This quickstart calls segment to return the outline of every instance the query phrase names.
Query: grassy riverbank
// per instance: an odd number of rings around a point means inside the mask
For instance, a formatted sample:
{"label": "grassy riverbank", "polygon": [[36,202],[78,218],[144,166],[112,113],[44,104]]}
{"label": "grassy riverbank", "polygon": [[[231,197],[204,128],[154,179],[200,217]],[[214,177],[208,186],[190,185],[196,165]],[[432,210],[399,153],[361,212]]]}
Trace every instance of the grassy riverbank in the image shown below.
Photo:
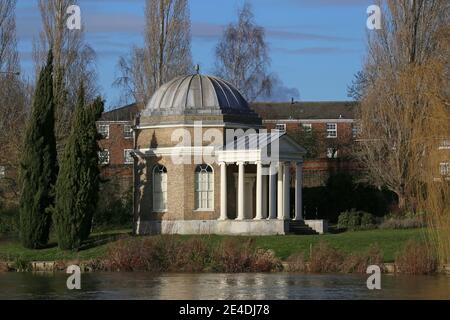
{"label": "grassy riverbank", "polygon": [[[384,262],[394,262],[396,253],[400,251],[408,240],[424,240],[426,231],[422,229],[409,229],[407,230],[375,230],[348,232],[333,234],[306,236],[289,235],[285,236],[246,237],[206,236],[174,236],[177,240],[187,241],[193,238],[201,238],[205,240],[212,246],[218,246],[229,238],[236,239],[240,242],[244,242],[252,238],[256,247],[272,250],[277,258],[285,260],[291,255],[302,252],[308,257],[311,247],[315,245],[322,240],[339,250],[346,253],[363,253],[372,245],[376,244],[383,254]],[[122,238],[128,237],[129,230],[120,230],[93,234],[82,250],[78,252],[69,252],[59,250],[54,242],[44,249],[38,250],[24,249],[16,239],[0,238],[0,261],[13,261],[17,260],[32,261],[81,260],[101,259],[106,256],[109,247]],[[152,237],[141,237],[144,239]]]}

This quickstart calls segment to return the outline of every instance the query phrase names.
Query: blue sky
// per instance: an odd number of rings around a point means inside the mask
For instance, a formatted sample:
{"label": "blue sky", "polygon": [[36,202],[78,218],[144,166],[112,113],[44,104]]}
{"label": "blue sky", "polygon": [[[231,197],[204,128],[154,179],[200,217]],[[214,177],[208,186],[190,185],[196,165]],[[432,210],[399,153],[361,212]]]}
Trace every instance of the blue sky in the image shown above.
{"label": "blue sky", "polygon": [[[366,10],[372,1],[368,0],[250,0],[254,11],[256,23],[265,27],[270,50],[271,71],[277,74],[286,88],[296,88],[300,93],[300,100],[305,101],[332,100],[347,100],[346,89],[355,74],[361,67],[365,52],[366,18]],[[82,13],[82,22],[86,28],[86,41],[96,50],[98,57],[97,64],[100,87],[109,107],[120,105],[120,89],[111,86],[117,75],[117,62],[119,57],[128,53],[132,45],[140,45],[143,41],[144,11],[145,0],[78,0]],[[228,23],[235,22],[237,9],[243,4],[243,0],[189,0],[192,26],[192,51],[194,63],[200,64],[202,73],[212,73],[214,62],[214,49],[221,35],[223,29]],[[37,8],[37,0],[18,0],[17,25],[23,72],[31,77],[32,67],[32,39],[37,36],[40,30],[40,20]]]}

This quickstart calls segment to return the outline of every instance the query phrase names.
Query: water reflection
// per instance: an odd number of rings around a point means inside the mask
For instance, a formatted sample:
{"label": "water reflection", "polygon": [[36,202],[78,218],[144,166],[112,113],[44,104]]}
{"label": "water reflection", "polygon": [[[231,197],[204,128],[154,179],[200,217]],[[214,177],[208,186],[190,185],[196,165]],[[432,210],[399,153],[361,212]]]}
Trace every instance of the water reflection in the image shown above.
{"label": "water reflection", "polygon": [[95,273],[82,275],[82,291],[69,291],[66,287],[67,274],[0,273],[0,299],[161,299],[168,300],[191,299],[221,300],[240,299],[254,299],[258,300],[275,299],[430,299],[450,299],[450,277],[442,276],[400,276],[384,275],[382,279],[382,290],[371,291],[366,288],[366,275],[308,275],[281,273],[269,274],[170,274],[156,275],[148,273]]}

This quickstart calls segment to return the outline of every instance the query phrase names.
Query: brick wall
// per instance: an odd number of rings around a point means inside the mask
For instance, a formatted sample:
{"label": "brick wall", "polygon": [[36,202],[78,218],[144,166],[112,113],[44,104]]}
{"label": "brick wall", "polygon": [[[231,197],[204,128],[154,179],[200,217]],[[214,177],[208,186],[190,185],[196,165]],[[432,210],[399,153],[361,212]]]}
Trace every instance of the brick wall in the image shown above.
{"label": "brick wall", "polygon": [[[331,172],[341,171],[348,172],[353,172],[359,170],[358,166],[347,158],[352,155],[352,146],[354,142],[353,133],[353,123],[350,121],[334,120],[330,119],[330,121],[325,121],[311,120],[311,123],[306,120],[301,122],[289,120],[276,120],[265,121],[265,127],[268,129],[275,129],[277,124],[286,124],[286,133],[295,139],[296,136],[304,124],[311,124],[311,129],[319,135],[318,142],[320,147],[318,159],[306,159],[304,162],[303,171],[304,187],[315,187],[325,185],[329,177]],[[327,123],[337,123],[337,138],[326,138],[326,127]],[[338,149],[337,159],[329,159],[327,153],[327,148]]]}
{"label": "brick wall", "polygon": [[98,122],[98,125],[109,125],[109,136],[99,141],[99,145],[100,149],[107,149],[109,152],[109,164],[101,164],[100,168],[101,176],[104,182],[101,187],[105,190],[110,190],[112,188],[116,196],[121,196],[128,192],[133,187],[133,164],[125,164],[124,150],[129,149],[134,149],[134,142],[133,138],[125,137],[124,131],[125,125],[132,125],[132,121],[128,122],[123,121],[119,122],[103,122]]}

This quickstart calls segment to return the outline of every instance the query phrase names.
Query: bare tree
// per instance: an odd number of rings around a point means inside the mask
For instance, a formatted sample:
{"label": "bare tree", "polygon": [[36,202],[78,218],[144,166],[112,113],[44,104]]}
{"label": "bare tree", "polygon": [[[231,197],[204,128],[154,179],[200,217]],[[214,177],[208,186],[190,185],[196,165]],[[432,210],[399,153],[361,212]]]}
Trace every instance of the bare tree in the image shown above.
{"label": "bare tree", "polygon": [[121,57],[118,64],[120,75],[114,84],[123,88],[125,101],[130,98],[139,103],[147,103],[158,87],[175,77],[181,75],[185,75],[192,71],[192,61],[190,45],[191,40],[190,27],[190,21],[187,0],[146,0],[146,15],[145,44],[143,48],[133,47],[128,57]]}
{"label": "bare tree", "polygon": [[37,75],[45,60],[48,50],[52,47],[54,59],[54,88],[56,108],[56,124],[55,128],[59,149],[64,141],[67,134],[75,104],[77,91],[81,81],[85,85],[87,100],[92,100],[97,94],[95,62],[96,56],[95,51],[84,41],[84,30],[72,30],[68,29],[66,24],[68,16],[67,11],[68,7],[77,3],[77,1],[71,0],[39,0],[38,4],[42,22],[42,30],[38,39],[35,39],[33,46],[33,52],[35,63],[35,70]]}
{"label": "bare tree", "polygon": [[18,54],[16,48],[16,44],[15,33],[16,25],[14,16],[15,12],[16,0],[10,1],[1,0],[0,3],[0,72],[13,72],[17,71],[18,63]]}
{"label": "bare tree", "polygon": [[238,20],[237,24],[229,24],[225,30],[222,39],[216,48],[216,69],[215,73],[219,76],[227,80],[237,87],[240,91],[250,102],[254,101],[261,96],[270,96],[272,79],[268,71],[270,64],[270,60],[268,54],[268,47],[265,40],[265,30],[261,27],[255,24],[251,7],[249,3],[245,3],[238,13]]}
{"label": "bare tree", "polygon": [[21,141],[29,102],[29,96],[26,82],[18,76],[20,71],[19,58],[17,47],[15,14],[16,0],[0,0],[0,133],[0,144],[2,147],[0,155],[0,166],[6,167],[6,176],[0,179],[0,198],[12,198],[13,201],[17,195],[18,189],[17,174],[18,170]]}
{"label": "bare tree", "polygon": [[415,129],[421,127],[430,109],[430,99],[425,76],[431,75],[426,68],[440,53],[437,33],[447,24],[446,1],[440,0],[389,0],[379,4],[383,9],[382,29],[368,34],[368,58],[363,70],[364,78],[364,85],[361,90],[360,121],[361,128],[359,158],[366,167],[368,180],[377,185],[386,187],[397,194],[400,209],[414,208],[414,189],[421,173],[414,164],[420,163],[426,150],[415,148],[412,142],[415,136]]}

